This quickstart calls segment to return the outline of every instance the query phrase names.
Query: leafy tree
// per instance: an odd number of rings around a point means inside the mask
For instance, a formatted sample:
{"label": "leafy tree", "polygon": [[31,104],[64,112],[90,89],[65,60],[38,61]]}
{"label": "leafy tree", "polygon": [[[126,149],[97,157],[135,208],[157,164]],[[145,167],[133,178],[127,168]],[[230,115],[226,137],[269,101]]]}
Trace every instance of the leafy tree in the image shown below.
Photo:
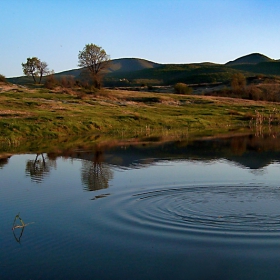
{"label": "leafy tree", "polygon": [[94,44],[86,44],[82,51],[79,52],[78,57],[78,66],[80,67],[84,67],[88,70],[92,77],[94,85],[97,89],[101,87],[101,82],[104,71],[108,68],[110,59],[105,50],[101,48],[101,47]]}
{"label": "leafy tree", "polygon": [[38,74],[37,70],[39,65],[40,61],[37,57],[33,57],[31,58],[27,58],[27,62],[26,63],[22,63],[23,73],[27,76],[32,76],[35,84],[36,82],[36,77]]}
{"label": "leafy tree", "polygon": [[46,62],[40,61],[38,65],[38,69],[37,69],[40,76],[39,81],[39,85],[41,82],[43,74],[44,75],[48,73],[49,72],[48,65]]}
{"label": "leafy tree", "polygon": [[27,62],[26,63],[22,63],[23,73],[27,76],[32,76],[35,84],[37,82],[35,77],[39,76],[39,83],[41,83],[41,80],[43,75],[48,73],[48,66],[46,62],[42,62],[41,60],[36,57],[31,57],[33,58],[27,58]]}

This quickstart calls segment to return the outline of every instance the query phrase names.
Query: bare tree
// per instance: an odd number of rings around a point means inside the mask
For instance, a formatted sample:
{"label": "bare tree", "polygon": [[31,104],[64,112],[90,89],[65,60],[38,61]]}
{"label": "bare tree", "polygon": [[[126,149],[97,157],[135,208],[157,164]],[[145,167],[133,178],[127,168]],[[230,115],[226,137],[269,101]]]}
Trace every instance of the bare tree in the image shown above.
{"label": "bare tree", "polygon": [[80,67],[84,67],[88,70],[92,77],[94,85],[97,89],[101,87],[101,82],[104,71],[108,68],[110,59],[109,55],[107,55],[106,51],[99,46],[98,46],[94,44],[86,44],[83,50],[79,52],[78,59],[79,60],[78,65]]}

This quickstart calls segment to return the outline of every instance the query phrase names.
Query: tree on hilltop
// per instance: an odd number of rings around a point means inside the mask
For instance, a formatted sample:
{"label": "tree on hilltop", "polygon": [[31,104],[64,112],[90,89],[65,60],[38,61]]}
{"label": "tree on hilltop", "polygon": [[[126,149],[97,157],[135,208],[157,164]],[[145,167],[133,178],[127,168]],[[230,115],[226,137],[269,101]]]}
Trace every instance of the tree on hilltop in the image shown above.
{"label": "tree on hilltop", "polygon": [[41,60],[36,57],[31,57],[33,58],[27,58],[27,62],[26,63],[22,63],[23,73],[27,76],[32,76],[34,83],[37,83],[36,78],[38,75],[39,77],[39,83],[41,83],[41,80],[43,75],[48,73],[48,66],[46,62],[42,62]]}
{"label": "tree on hilltop", "polygon": [[107,54],[105,50],[101,47],[94,44],[86,44],[82,51],[79,52],[78,57],[78,66],[86,68],[91,75],[94,85],[97,89],[101,87],[101,83],[104,72],[109,66],[110,57]]}

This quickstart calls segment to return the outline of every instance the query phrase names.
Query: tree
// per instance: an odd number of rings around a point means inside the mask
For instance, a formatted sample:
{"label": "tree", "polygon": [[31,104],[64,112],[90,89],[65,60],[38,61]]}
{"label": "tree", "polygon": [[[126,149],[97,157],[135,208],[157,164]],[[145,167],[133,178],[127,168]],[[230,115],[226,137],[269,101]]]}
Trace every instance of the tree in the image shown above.
{"label": "tree", "polygon": [[43,75],[48,73],[49,72],[48,65],[46,62],[42,62],[40,61],[38,65],[38,72],[40,76],[39,80],[39,84],[41,83],[42,77]]}
{"label": "tree", "polygon": [[101,47],[94,44],[86,44],[82,51],[79,52],[78,57],[79,63],[78,61],[78,66],[80,67],[84,67],[88,70],[92,77],[94,85],[97,89],[101,87],[101,82],[104,71],[108,68],[110,59],[105,50],[101,48]]}
{"label": "tree", "polygon": [[36,78],[35,78],[38,74],[37,70],[40,62],[38,58],[37,57],[33,57],[31,58],[27,58],[27,62],[26,63],[22,63],[23,73],[27,76],[32,76],[35,84],[36,82]]}
{"label": "tree", "polygon": [[35,84],[37,82],[35,77],[39,76],[39,83],[41,83],[41,80],[43,75],[48,73],[48,66],[46,62],[42,62],[41,60],[36,57],[31,57],[33,58],[27,58],[27,62],[26,63],[22,63],[23,73],[28,76],[32,76]]}

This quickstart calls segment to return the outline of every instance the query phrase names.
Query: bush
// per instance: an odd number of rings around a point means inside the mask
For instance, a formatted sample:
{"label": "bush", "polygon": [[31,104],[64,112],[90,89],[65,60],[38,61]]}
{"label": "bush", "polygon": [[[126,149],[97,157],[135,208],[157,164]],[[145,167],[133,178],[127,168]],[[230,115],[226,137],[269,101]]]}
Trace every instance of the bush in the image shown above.
{"label": "bush", "polygon": [[231,86],[233,91],[239,93],[237,92],[241,92],[245,89],[246,83],[246,78],[243,74],[239,73],[237,73],[233,75],[231,81]]}
{"label": "bush", "polygon": [[56,87],[58,84],[58,83],[53,74],[52,74],[48,76],[47,75],[44,85],[44,87],[48,89],[52,89]]}
{"label": "bush", "polygon": [[192,92],[192,88],[190,88],[187,84],[183,83],[177,83],[176,85],[175,83],[174,90],[176,94],[191,94]]}
{"label": "bush", "polygon": [[256,86],[253,85],[249,86],[247,90],[248,96],[249,99],[257,101],[263,99],[263,95],[262,91]]}
{"label": "bush", "polygon": [[75,81],[73,77],[74,76],[64,76],[62,77],[61,77],[60,81],[60,85],[65,88],[70,88],[74,87],[75,83]]}
{"label": "bush", "polygon": [[7,82],[6,77],[5,76],[0,74],[0,82],[8,83]]}

